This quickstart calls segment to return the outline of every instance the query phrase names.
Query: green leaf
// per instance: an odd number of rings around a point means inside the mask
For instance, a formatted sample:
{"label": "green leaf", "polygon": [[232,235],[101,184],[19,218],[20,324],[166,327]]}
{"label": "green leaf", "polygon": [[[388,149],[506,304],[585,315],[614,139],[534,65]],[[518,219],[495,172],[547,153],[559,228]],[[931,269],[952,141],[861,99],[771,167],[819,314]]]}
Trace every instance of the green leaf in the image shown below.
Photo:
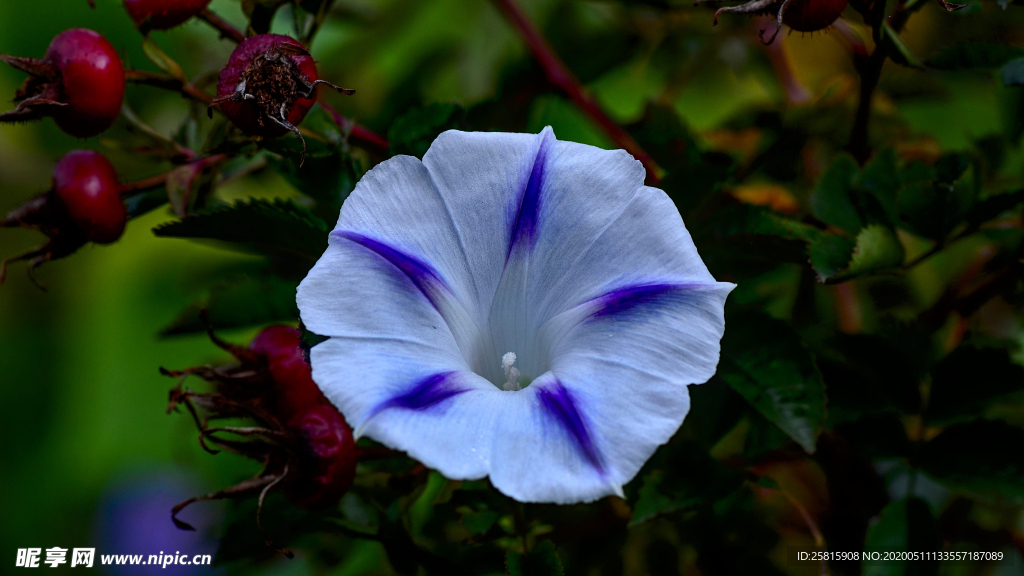
{"label": "green leaf", "polygon": [[512,551],[508,552],[506,558],[506,568],[508,576],[561,576],[565,573],[553,543],[549,540],[545,540],[537,544],[527,555]]}
{"label": "green leaf", "polygon": [[932,382],[927,415],[929,424],[945,424],[967,421],[984,414],[989,406],[1012,395],[1024,392],[1024,368],[1013,363],[1008,352],[1003,349],[960,346],[932,369]]}
{"label": "green leaf", "polygon": [[173,211],[177,216],[182,217],[188,213],[196,200],[197,184],[196,180],[202,171],[201,163],[190,163],[178,167],[169,172],[166,182],[167,197]]}
{"label": "green leaf", "polygon": [[257,277],[244,276],[230,283],[220,285],[211,289],[208,294],[183,310],[175,320],[161,331],[161,336],[168,336],[203,332],[206,328],[199,319],[199,312],[204,309],[208,311],[210,323],[217,329],[245,328],[279,322],[294,322],[299,315],[295,300],[295,293],[298,283],[294,281],[281,279],[272,275]]}
{"label": "green leaf", "polygon": [[809,244],[808,251],[811,264],[817,274],[819,281],[823,282],[837,275],[849,265],[856,245],[855,241],[847,237],[833,234],[822,234]]}
{"label": "green leaf", "polygon": [[812,241],[827,233],[815,227],[780,215],[764,207],[739,204],[733,208],[723,211],[720,218],[715,219],[720,226],[719,233],[724,236],[747,234],[766,235],[776,236],[789,240]]}
{"label": "green leaf", "polygon": [[881,43],[890,59],[894,62],[905,66],[922,69],[926,67],[902,40],[897,32],[887,23],[883,23],[883,33]]}
{"label": "green leaf", "polygon": [[[940,544],[937,526],[928,504],[917,498],[909,498],[889,503],[882,511],[877,522],[868,528],[863,549],[868,552],[898,552],[902,551],[917,552],[928,552],[940,550]],[[904,562],[888,561],[864,561],[863,576],[901,576],[908,575],[921,576],[937,574],[938,563],[932,561]]]}
{"label": "green leaf", "polygon": [[901,185],[900,174],[897,165],[896,153],[894,149],[889,148],[878,152],[864,168],[861,177],[859,187],[873,198],[878,204],[884,214],[878,217],[884,217],[887,223],[894,225],[898,223],[897,193]]}
{"label": "green leaf", "polygon": [[248,201],[238,201],[234,205],[216,207],[192,214],[179,221],[164,224],[154,229],[155,234],[162,237],[203,238],[241,244],[258,252],[271,255],[283,255],[315,261],[326,250],[329,227],[326,223],[290,201],[277,199],[272,202],[260,199],[253,199]]}
{"label": "green leaf", "polygon": [[952,489],[994,499],[1024,504],[1024,452],[1018,448],[1024,445],[1024,430],[1001,421],[976,420],[972,422],[950,426],[924,446],[918,464],[930,477]]}
{"label": "green leaf", "polygon": [[841,154],[832,163],[818,181],[810,198],[811,209],[815,216],[824,222],[837,227],[851,234],[856,234],[864,224],[852,200],[851,193],[861,172],[857,163],[852,156]]}
{"label": "green leaf", "polygon": [[993,69],[1001,67],[1009,61],[1024,55],[1024,48],[1001,44],[978,42],[964,42],[949,47],[928,60],[928,65],[933,68],[946,69]]}
{"label": "green leaf", "polygon": [[433,141],[438,135],[449,129],[456,128],[465,117],[465,111],[461,106],[454,104],[435,103],[425,106],[411,109],[394,121],[388,133],[392,154],[407,154],[422,158]]}
{"label": "green leaf", "polygon": [[722,358],[718,375],[749,402],[758,412],[785,432],[809,453],[814,453],[817,436],[824,424],[826,399],[824,382],[812,356],[801,339],[788,324],[763,314],[757,313],[727,318],[727,329],[722,342]]}
{"label": "green leaf", "polygon": [[144,52],[151,62],[155,65],[162,71],[173,78],[188,83],[188,79],[180,65],[162,50],[156,43],[151,36],[147,36],[143,41],[142,46]]}
{"label": "green leaf", "polygon": [[[675,511],[692,509],[705,504],[710,504],[733,492],[742,482],[742,476],[709,455],[707,451],[693,442],[686,442],[663,449],[671,452],[662,463],[644,476],[633,509],[632,526],[657,515]],[[685,470],[685,473],[675,473],[674,470]]]}
{"label": "green leaf", "polygon": [[1017,86],[1024,85],[1024,59],[1017,59],[1009,62],[1000,68],[1000,76],[1005,86]]}
{"label": "green leaf", "polygon": [[851,277],[866,273],[890,269],[899,266],[904,260],[904,250],[896,235],[892,229],[878,224],[874,224],[866,227],[858,234],[854,251],[848,268],[840,277]]}
{"label": "green leaf", "polygon": [[342,204],[354,188],[358,179],[359,169],[354,159],[337,145],[307,138],[307,150],[304,163],[300,168],[301,144],[297,138],[279,138],[265,143],[264,147],[282,157],[271,157],[270,166],[301,193],[317,201],[316,215],[326,219],[336,218]]}

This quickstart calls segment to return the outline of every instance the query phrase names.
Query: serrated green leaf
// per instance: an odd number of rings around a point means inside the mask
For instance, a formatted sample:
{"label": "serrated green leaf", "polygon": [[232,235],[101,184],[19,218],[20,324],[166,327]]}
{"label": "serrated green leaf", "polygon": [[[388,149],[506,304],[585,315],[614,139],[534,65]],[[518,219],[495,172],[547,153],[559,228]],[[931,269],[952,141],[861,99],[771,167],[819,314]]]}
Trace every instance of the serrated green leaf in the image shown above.
{"label": "serrated green leaf", "polygon": [[1001,421],[977,420],[973,422],[951,426],[924,445],[918,464],[930,477],[954,490],[978,495],[997,500],[1011,501],[1018,504],[1024,503],[1024,451],[1017,448],[1024,445],[1024,430]]}
{"label": "serrated green leaf", "polygon": [[277,199],[272,202],[260,199],[253,199],[248,201],[238,201],[234,205],[216,207],[192,214],[179,221],[164,224],[154,229],[155,235],[163,237],[199,238],[216,240],[239,244],[256,251],[271,255],[286,255],[314,261],[320,257],[327,245],[328,224],[290,201]]}
{"label": "serrated green leaf", "polygon": [[[631,526],[661,514],[695,508],[704,504],[710,504],[729,494],[742,483],[742,476],[710,456],[706,450],[691,441],[672,447],[672,454],[662,465],[644,476],[633,509]],[[685,474],[674,473],[668,470],[686,470]]]}
{"label": "serrated green leaf", "polygon": [[949,47],[928,60],[928,65],[933,68],[950,70],[955,69],[993,69],[1001,67],[1009,61],[1024,55],[1024,48],[1009,45],[980,42],[963,42]]}
{"label": "serrated green leaf", "polygon": [[759,313],[727,318],[727,330],[722,342],[722,360],[717,374],[749,402],[758,412],[785,432],[809,453],[814,453],[817,436],[825,423],[825,386],[813,357],[800,338],[787,323]]}
{"label": "serrated green leaf", "polygon": [[[917,498],[909,498],[892,502],[883,509],[877,522],[868,529],[864,545],[865,551],[874,552],[933,552],[941,549],[937,526],[928,504]],[[863,576],[924,576],[937,574],[939,563],[932,561],[904,562],[883,561],[885,562],[864,562]]]}
{"label": "serrated green leaf", "polygon": [[1005,86],[1017,86],[1024,85],[1024,59],[1017,59],[1009,62],[1002,66],[1000,70],[1000,76]]}
{"label": "serrated green leaf", "polygon": [[902,246],[893,230],[882,225],[874,224],[866,227],[858,234],[854,251],[849,265],[843,276],[854,276],[870,272],[890,269],[902,264],[905,254]]}
{"label": "serrated green leaf", "polygon": [[891,60],[899,64],[914,68],[925,69],[924,65],[908,46],[904,42],[896,31],[887,23],[887,22],[883,23],[882,46]]}
{"label": "serrated green leaf", "polygon": [[142,47],[144,52],[151,62],[167,75],[175,79],[187,82],[188,79],[180,65],[168,55],[157,45],[152,36],[148,36],[143,40]]}
{"label": "serrated green leaf", "polygon": [[436,103],[411,109],[394,121],[388,133],[392,154],[407,154],[422,158],[433,141],[438,135],[449,129],[456,128],[465,116],[465,109],[455,104]]}
{"label": "serrated green leaf", "polygon": [[517,552],[508,552],[506,558],[506,568],[508,576],[560,576],[564,574],[562,565],[552,542],[544,539],[525,555]]}
{"label": "serrated green leaf", "polygon": [[854,240],[850,238],[833,234],[822,234],[811,242],[808,248],[808,252],[811,264],[818,277],[819,281],[823,282],[837,275],[849,265],[856,245]]}
{"label": "serrated green leaf", "polygon": [[245,276],[210,289],[209,294],[184,309],[175,320],[161,331],[161,336],[168,336],[204,332],[205,326],[199,319],[200,310],[207,310],[210,323],[217,329],[245,328],[279,322],[294,322],[299,315],[295,300],[295,293],[298,282],[269,275],[260,277]]}
{"label": "serrated green leaf", "polygon": [[864,224],[852,200],[851,193],[860,175],[859,166],[852,156],[841,154],[831,164],[818,181],[810,198],[810,205],[815,216],[824,222],[837,227],[851,234],[856,234]]}

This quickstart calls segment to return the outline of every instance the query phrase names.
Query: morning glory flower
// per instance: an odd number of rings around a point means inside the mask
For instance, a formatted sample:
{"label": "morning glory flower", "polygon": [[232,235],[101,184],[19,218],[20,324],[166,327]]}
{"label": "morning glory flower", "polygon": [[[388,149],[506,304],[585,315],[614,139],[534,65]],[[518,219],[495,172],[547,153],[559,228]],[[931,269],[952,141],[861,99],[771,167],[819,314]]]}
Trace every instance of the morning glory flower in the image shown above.
{"label": "morning glory flower", "polygon": [[660,444],[669,440],[689,411],[688,385],[706,382],[715,372],[724,325],[724,300],[735,285],[714,280],[702,262],[675,206],[663,191],[643,185],[644,167],[627,153],[558,141],[549,127],[539,134],[445,132],[435,140],[423,159],[399,155],[369,170],[346,201],[326,251],[298,288],[297,300],[303,322],[311,331],[329,337],[311,350],[313,378],[359,434],[403,451],[451,479],[489,479],[497,489],[521,502],[573,503],[618,494]]}

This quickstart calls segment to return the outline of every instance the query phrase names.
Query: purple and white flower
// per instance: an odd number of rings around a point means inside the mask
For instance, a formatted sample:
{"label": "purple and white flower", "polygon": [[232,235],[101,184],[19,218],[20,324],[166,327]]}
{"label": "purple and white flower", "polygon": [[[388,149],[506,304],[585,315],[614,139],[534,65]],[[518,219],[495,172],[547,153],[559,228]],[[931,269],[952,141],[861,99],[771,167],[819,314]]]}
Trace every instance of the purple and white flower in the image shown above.
{"label": "purple and white flower", "polygon": [[310,352],[314,379],[359,433],[401,450],[452,479],[489,478],[497,489],[519,501],[573,503],[619,493],[659,445],[671,438],[690,408],[687,385],[705,382],[715,373],[724,326],[723,305],[734,284],[715,281],[701,260],[675,206],[663,191],[643,185],[644,169],[630,154],[557,140],[549,127],[540,134],[446,132],[437,138],[423,159],[398,155],[367,172],[345,203],[325,253],[300,285],[297,299],[303,322],[311,331],[329,337]]}

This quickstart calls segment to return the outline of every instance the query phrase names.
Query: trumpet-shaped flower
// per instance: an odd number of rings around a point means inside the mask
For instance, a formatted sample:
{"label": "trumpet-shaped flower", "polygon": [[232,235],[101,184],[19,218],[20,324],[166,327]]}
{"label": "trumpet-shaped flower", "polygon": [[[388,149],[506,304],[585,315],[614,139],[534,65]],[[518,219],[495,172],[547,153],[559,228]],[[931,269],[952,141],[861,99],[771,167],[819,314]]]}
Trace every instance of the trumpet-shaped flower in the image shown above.
{"label": "trumpet-shaped flower", "polygon": [[690,408],[687,385],[706,382],[715,372],[724,325],[724,301],[734,285],[715,281],[702,262],[675,206],[663,191],[644,186],[644,169],[628,154],[557,140],[549,127],[540,134],[446,132],[438,137],[422,159],[397,155],[366,173],[345,203],[325,253],[299,287],[297,300],[303,322],[311,331],[329,337],[310,351],[314,380],[359,433],[405,452],[451,479],[478,479],[488,476],[497,489],[519,501],[573,503],[619,493],[659,445],[671,438]]}

